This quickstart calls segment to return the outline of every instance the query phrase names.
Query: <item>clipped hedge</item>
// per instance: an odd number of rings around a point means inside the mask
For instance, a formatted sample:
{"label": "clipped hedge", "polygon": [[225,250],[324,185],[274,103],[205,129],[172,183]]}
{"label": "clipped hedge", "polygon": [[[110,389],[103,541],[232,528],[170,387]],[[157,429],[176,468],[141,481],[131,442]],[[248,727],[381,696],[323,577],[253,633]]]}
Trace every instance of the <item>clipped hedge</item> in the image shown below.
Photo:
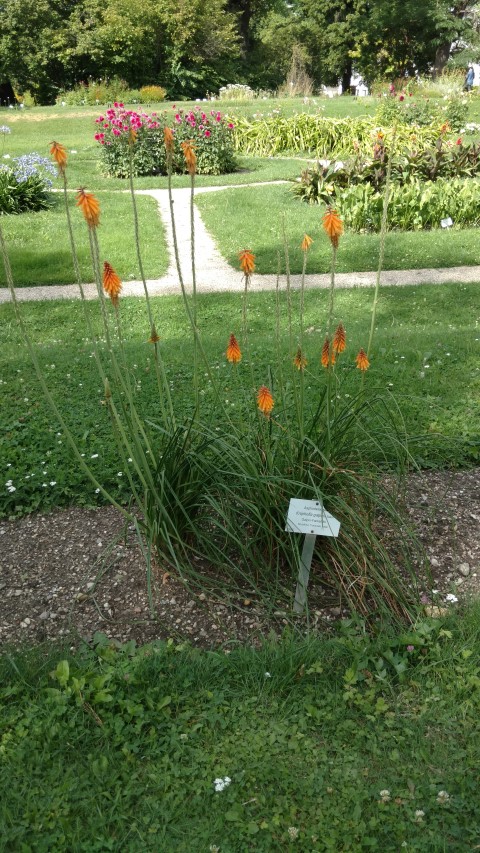
{"label": "clipped hedge", "polygon": [[[403,185],[392,184],[391,188],[387,223],[389,229],[416,230],[440,227],[441,220],[451,216],[454,226],[478,226],[480,222],[480,179],[442,179],[424,182],[413,178]],[[335,187],[335,204],[347,228],[356,231],[380,231],[384,192],[376,190],[371,184],[365,183],[342,188]]]}
{"label": "clipped hedge", "polygon": [[[367,155],[371,150],[379,130],[383,132],[387,144],[393,137],[393,127],[379,127],[374,117],[354,118],[327,118],[320,115],[300,113],[289,117],[271,116],[261,119],[251,119],[244,117],[236,117],[233,137],[235,149],[239,152],[254,156],[272,156],[286,152],[297,153],[308,153],[320,158],[332,158],[357,154]],[[433,145],[441,133],[438,124],[433,124],[426,127],[414,127],[407,125],[397,125],[397,146],[402,146],[422,148]]]}

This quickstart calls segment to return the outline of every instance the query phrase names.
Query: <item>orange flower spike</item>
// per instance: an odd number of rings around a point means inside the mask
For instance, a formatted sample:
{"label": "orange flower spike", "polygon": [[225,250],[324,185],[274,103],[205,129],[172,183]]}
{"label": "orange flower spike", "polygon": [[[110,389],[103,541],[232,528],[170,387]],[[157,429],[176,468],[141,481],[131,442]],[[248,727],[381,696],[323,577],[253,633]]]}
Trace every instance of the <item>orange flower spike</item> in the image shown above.
{"label": "orange flower spike", "polygon": [[330,361],[330,342],[328,336],[325,339],[322,349],[321,358],[321,363],[323,367],[328,368]]}
{"label": "orange flower spike", "polygon": [[108,262],[104,262],[103,279],[103,287],[105,291],[110,297],[113,304],[118,304],[118,297],[121,291],[122,285],[121,280],[110,264]]}
{"label": "orange flower spike", "polygon": [[274,402],[273,397],[269,389],[265,386],[261,386],[257,393],[257,404],[260,411],[268,418],[274,406]]}
{"label": "orange flower spike", "polygon": [[344,351],[346,347],[346,334],[345,329],[342,323],[339,324],[334,334],[333,341],[333,351],[338,354]]}
{"label": "orange flower spike", "polygon": [[245,276],[250,276],[254,272],[255,268],[255,256],[249,249],[243,249],[239,254],[239,261],[241,270],[244,272]]}
{"label": "orange flower spike", "polygon": [[298,347],[297,352],[293,360],[293,364],[299,371],[304,369],[308,363],[306,358],[303,356],[302,351],[300,347]]}
{"label": "orange flower spike", "polygon": [[231,333],[228,346],[226,350],[226,356],[227,360],[231,363],[236,364],[240,362],[242,358],[242,354],[237,340],[234,334]]}
{"label": "orange flower spike", "polygon": [[188,140],[181,143],[181,147],[184,154],[185,159],[187,167],[187,170],[192,177],[196,174],[196,164],[197,160],[192,140]]}
{"label": "orange flower spike", "polygon": [[90,228],[95,228],[99,225],[100,207],[99,202],[93,194],[88,192],[83,188],[79,188],[77,192],[77,205],[81,210],[87,223]]}
{"label": "orange flower spike", "polygon": [[313,242],[312,238],[309,235],[305,234],[300,246],[302,251],[306,253],[310,248]]}
{"label": "orange flower spike", "polygon": [[67,153],[65,147],[59,143],[54,141],[50,143],[50,153],[57,165],[60,173],[63,175],[67,164]]}
{"label": "orange flower spike", "polygon": [[364,372],[369,368],[370,364],[369,359],[362,347],[356,357],[356,364],[357,368]]}
{"label": "orange flower spike", "polygon": [[172,129],[169,127],[164,127],[164,141],[166,150],[169,155],[173,154],[174,146],[174,135]]}
{"label": "orange flower spike", "polygon": [[133,145],[135,142],[137,138],[137,131],[134,127],[130,127],[129,131],[128,136],[129,145]]}
{"label": "orange flower spike", "polygon": [[323,227],[329,238],[334,248],[338,248],[339,238],[343,233],[343,225],[342,221],[335,210],[330,207],[328,207],[323,217],[322,221]]}

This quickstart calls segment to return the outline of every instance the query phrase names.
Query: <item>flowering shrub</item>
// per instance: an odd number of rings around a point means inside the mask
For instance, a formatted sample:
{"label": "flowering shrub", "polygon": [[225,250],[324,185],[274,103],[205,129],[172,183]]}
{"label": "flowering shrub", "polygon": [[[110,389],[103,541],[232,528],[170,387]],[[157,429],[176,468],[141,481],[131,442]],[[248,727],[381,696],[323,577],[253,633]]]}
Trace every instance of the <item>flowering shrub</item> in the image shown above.
{"label": "flowering shrub", "polygon": [[49,175],[56,177],[57,172],[51,161],[34,152],[13,159],[12,166],[0,165],[0,213],[16,214],[28,211],[35,211],[47,208],[50,203],[48,191],[52,185]]}
{"label": "flowering shrub", "polygon": [[[133,175],[144,175],[167,174],[167,165],[164,141],[164,129],[167,125],[166,114],[138,112],[126,109],[123,103],[117,103],[96,119],[98,129],[94,138],[101,144],[105,174],[117,177],[128,177],[131,162]],[[236,165],[234,157],[232,136],[233,124],[224,118],[218,110],[211,110],[208,115],[198,107],[184,114],[183,109],[175,112],[173,129],[174,145],[172,164],[174,172],[185,172],[185,161],[181,148],[183,142],[191,141],[197,157],[197,173],[202,174],[219,174],[234,171]],[[135,134],[135,145],[131,146],[132,130]]]}
{"label": "flowering shrub", "polygon": [[249,85],[236,83],[237,84],[229,84],[220,88],[218,96],[220,100],[253,100],[256,96],[255,92]]}

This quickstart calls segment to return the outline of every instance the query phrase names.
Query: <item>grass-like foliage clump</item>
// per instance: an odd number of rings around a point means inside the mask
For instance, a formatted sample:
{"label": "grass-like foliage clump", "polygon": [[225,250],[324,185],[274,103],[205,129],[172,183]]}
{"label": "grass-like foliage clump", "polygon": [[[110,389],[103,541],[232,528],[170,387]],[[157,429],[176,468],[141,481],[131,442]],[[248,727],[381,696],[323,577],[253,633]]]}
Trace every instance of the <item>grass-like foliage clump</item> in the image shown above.
{"label": "grass-like foliage clump", "polygon": [[[223,389],[206,354],[198,322],[193,205],[197,156],[194,143],[183,141],[182,151],[191,181],[191,293],[178,263],[179,284],[193,343],[192,385],[190,414],[178,410],[169,381],[143,270],[136,203],[130,174],[138,262],[144,284],[146,319],[158,392],[156,415],[146,417],[139,407],[130,371],[120,296],[123,283],[111,263],[102,258],[98,230],[102,209],[96,196],[82,188],[77,194],[77,204],[87,227],[97,287],[102,327],[108,358],[104,358],[86,306],[68,204],[66,213],[78,283],[85,310],[86,329],[104,392],[104,405],[131,497],[129,509],[122,507],[85,461],[70,426],[55,403],[18,306],[5,240],[1,240],[7,279],[17,315],[41,383],[79,465],[99,491],[128,517],[137,529],[146,560],[148,589],[153,610],[151,559],[198,586],[208,585],[217,591],[228,587],[263,594],[271,602],[289,598],[299,571],[303,588],[296,596],[297,610],[303,609],[307,584],[299,534],[285,532],[286,511],[291,497],[316,501],[341,521],[340,536],[319,537],[313,556],[313,571],[336,590],[354,610],[369,618],[389,612],[399,619],[413,619],[420,566],[417,550],[397,506],[398,485],[387,486],[385,472],[402,472],[410,462],[398,412],[389,410],[384,398],[369,392],[368,373],[372,357],[383,249],[381,242],[378,274],[369,329],[364,327],[358,340],[351,342],[342,322],[335,323],[335,267],[344,225],[334,209],[328,208],[322,224],[331,248],[331,278],[321,351],[307,353],[304,317],[304,285],[312,239],[305,234],[301,247],[303,260],[299,314],[293,314],[288,254],[285,249],[289,360],[280,356],[279,287],[276,310],[265,321],[265,334],[276,340],[276,358],[259,372],[249,340],[248,294],[255,269],[255,255],[247,248],[239,254],[244,286],[240,320],[225,341],[225,357],[230,366],[230,393],[235,409],[225,399]],[[51,152],[62,174],[67,201],[67,155],[64,146],[53,142]],[[165,127],[164,142],[169,179],[175,154],[175,134]],[[169,189],[175,256],[179,260],[170,182]],[[381,227],[384,236],[390,184],[388,178]],[[137,143],[136,132],[128,133],[130,162]],[[387,547],[383,530],[393,530],[394,548]],[[205,377],[210,381],[210,395],[205,400]]]}

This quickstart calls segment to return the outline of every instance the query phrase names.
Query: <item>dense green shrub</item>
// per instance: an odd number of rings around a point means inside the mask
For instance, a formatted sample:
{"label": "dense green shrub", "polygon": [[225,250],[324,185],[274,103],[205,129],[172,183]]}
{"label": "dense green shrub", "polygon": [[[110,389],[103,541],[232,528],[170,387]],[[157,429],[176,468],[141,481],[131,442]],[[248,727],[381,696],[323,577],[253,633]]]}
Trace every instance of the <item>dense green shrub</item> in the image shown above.
{"label": "dense green shrub", "polygon": [[33,152],[14,159],[12,167],[0,165],[0,214],[14,214],[45,209],[51,205],[51,197],[48,191],[52,184],[48,174],[56,176],[56,170],[50,161]]}
{"label": "dense green shrub", "polygon": [[[403,185],[392,184],[391,189],[387,224],[389,229],[416,230],[439,227],[443,218],[451,217],[455,226],[477,226],[480,222],[480,179],[465,179],[426,181],[413,178]],[[380,231],[384,194],[368,183],[347,186],[347,188],[335,187],[334,202],[346,226],[355,231],[369,230]]]}
{"label": "dense green shrub", "polygon": [[139,102],[143,104],[153,102],[157,103],[163,101],[166,95],[166,90],[162,86],[156,85],[150,85],[144,86],[139,90]]}
{"label": "dense green shrub", "polygon": [[118,78],[113,78],[108,81],[91,82],[87,84],[82,83],[71,90],[61,90],[56,99],[57,104],[76,105],[106,105],[114,102],[135,103],[145,104],[163,101],[167,92],[163,87],[156,85],[144,86],[140,89],[130,89],[126,82]]}
{"label": "dense green shrub", "polygon": [[[133,175],[151,175],[167,173],[164,139],[164,129],[167,123],[167,113],[138,113],[132,110],[126,110],[123,104],[116,103],[95,121],[98,127],[95,138],[102,146],[103,169],[106,174],[116,177],[128,177],[131,159]],[[202,174],[221,174],[234,171],[236,166],[232,138],[233,124],[225,119],[218,111],[212,109],[208,115],[199,108],[185,113],[181,110],[175,113],[173,130],[175,141],[173,168],[175,172],[186,172],[185,161],[181,148],[181,143],[188,140],[193,142],[197,160],[197,173]],[[135,143],[130,146],[131,129],[136,133]]]}

